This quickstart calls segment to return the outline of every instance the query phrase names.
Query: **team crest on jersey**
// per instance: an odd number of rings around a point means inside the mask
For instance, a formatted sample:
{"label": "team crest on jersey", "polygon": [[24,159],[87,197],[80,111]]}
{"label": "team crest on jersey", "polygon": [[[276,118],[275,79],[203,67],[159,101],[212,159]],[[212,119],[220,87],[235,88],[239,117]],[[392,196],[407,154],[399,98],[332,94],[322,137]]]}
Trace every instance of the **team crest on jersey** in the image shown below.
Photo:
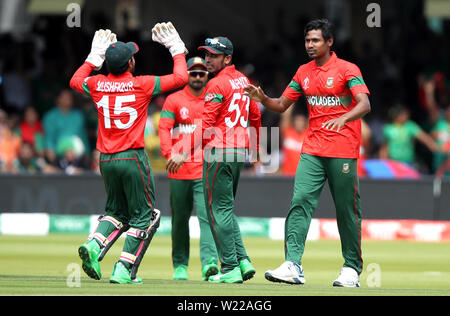
{"label": "team crest on jersey", "polygon": [[187,119],[189,116],[189,110],[185,107],[184,107],[180,109],[180,115],[183,120]]}
{"label": "team crest on jersey", "polygon": [[328,77],[327,79],[326,86],[327,88],[331,88],[333,87],[333,83],[334,79],[333,77]]}
{"label": "team crest on jersey", "polygon": [[344,173],[346,174],[350,172],[350,168],[348,163],[345,163],[343,164],[342,173]]}
{"label": "team crest on jersey", "polygon": [[306,77],[303,82],[303,89],[306,90],[309,88],[309,79],[310,78]]}

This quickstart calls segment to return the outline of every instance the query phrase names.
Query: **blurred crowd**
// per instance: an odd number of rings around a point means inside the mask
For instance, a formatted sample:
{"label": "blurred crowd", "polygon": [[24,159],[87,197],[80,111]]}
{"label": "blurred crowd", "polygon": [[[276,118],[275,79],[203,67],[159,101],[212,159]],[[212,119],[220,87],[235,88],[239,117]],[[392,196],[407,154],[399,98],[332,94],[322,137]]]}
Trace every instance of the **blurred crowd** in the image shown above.
{"label": "blurred crowd", "polygon": [[[95,149],[97,126],[97,110],[91,100],[70,90],[67,84],[74,71],[82,64],[90,49],[91,35],[81,30],[68,30],[59,26],[65,21],[57,17],[45,17],[37,20],[30,34],[22,38],[16,38],[7,33],[0,36],[0,173],[55,173],[76,174],[99,171],[99,154]],[[379,54],[366,43],[362,54],[358,55],[350,49],[347,42],[336,42],[334,49],[339,56],[358,65],[371,92],[372,111],[363,121],[361,159],[389,159],[403,162],[423,174],[440,174],[449,170],[450,131],[450,106],[449,43],[450,26],[447,20],[441,32],[432,29],[422,15],[418,13],[418,22],[407,30],[408,37],[401,44],[391,37],[396,26],[394,22],[385,21],[386,37],[383,41],[384,51]],[[307,60],[302,43],[303,30],[300,26],[296,40],[281,32],[278,42],[267,42],[264,53],[257,56],[247,56],[237,51],[234,61],[238,69],[247,74],[254,83],[262,85],[271,96],[280,96],[299,65]],[[299,101],[282,116],[261,108],[263,127],[279,127],[279,147],[273,148],[269,143],[265,149],[271,156],[271,161],[256,171],[248,164],[247,172],[262,174],[275,164],[280,166],[277,173],[289,176],[295,174],[299,153],[308,123],[305,101]],[[136,30],[129,29],[119,34],[122,41],[133,40],[139,43],[142,53],[136,54],[136,74],[151,74],[160,75],[172,72],[172,64],[166,51],[147,38],[141,38]],[[146,133],[146,148],[149,154],[154,172],[164,172],[165,161],[160,152],[157,125],[166,95],[161,95],[150,102]],[[298,24],[305,26],[307,19],[299,17]],[[109,22],[97,17],[99,27]],[[279,43],[300,43],[287,47]],[[197,45],[194,39],[188,46]],[[204,39],[204,33],[197,37]]]}

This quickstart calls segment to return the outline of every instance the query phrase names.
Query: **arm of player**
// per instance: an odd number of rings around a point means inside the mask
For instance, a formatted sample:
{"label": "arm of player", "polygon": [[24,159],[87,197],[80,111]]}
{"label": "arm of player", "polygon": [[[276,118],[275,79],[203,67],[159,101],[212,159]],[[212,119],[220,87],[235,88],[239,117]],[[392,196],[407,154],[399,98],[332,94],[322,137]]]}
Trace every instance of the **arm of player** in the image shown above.
{"label": "arm of player", "polygon": [[389,156],[388,147],[386,143],[383,143],[380,147],[378,154],[379,159],[389,159]]}
{"label": "arm of player", "polygon": [[187,54],[187,50],[177,31],[171,22],[165,23],[157,23],[152,30],[152,40],[165,46],[170,52],[174,61],[173,73],[172,74],[160,77],[160,89],[159,93],[164,93],[181,87],[187,84],[188,78],[186,60],[185,54]]}
{"label": "arm of player", "polygon": [[160,119],[158,125],[158,130],[160,142],[161,149],[161,153],[166,159],[170,159],[172,148],[172,139],[171,130],[175,124],[175,114],[168,108],[167,99],[163,106]]}
{"label": "arm of player", "polygon": [[95,68],[95,65],[92,64],[88,62],[85,62],[81,67],[77,69],[77,70],[72,77],[69,84],[72,89],[80,93],[88,94],[89,95],[87,87],[87,82],[86,82],[89,77],[91,73]]}
{"label": "arm of player", "polygon": [[184,156],[179,153],[172,153],[173,146],[172,145],[172,137],[171,130],[175,124],[175,115],[172,102],[171,104],[171,98],[167,98],[165,103],[164,103],[158,127],[162,155],[167,159],[166,170],[170,173],[176,173],[177,169],[178,162],[180,162]]}
{"label": "arm of player", "polygon": [[109,30],[101,30],[96,31],[93,38],[90,52],[83,65],[75,72],[70,81],[70,87],[76,91],[82,93],[89,95],[89,90],[87,89],[87,85],[86,81],[90,74],[94,69],[100,69],[102,66],[105,59],[105,53],[109,45],[117,41],[116,35]]}
{"label": "arm of player", "polygon": [[204,148],[211,141],[216,130],[214,128],[219,111],[222,105],[223,98],[219,86],[212,89],[208,88],[205,94],[205,102],[202,117],[201,132],[199,133],[194,132],[190,138],[186,138],[185,141],[190,140],[190,146],[182,146],[183,150],[166,165],[166,169],[171,172],[176,172],[186,160],[193,156],[198,147],[202,146]]}
{"label": "arm of player", "polygon": [[328,129],[332,130],[336,128],[338,132],[347,122],[353,121],[361,118],[365,115],[370,112],[371,108],[369,99],[368,97],[370,93],[364,81],[361,73],[359,68],[353,64],[349,64],[343,74],[346,82],[346,86],[351,93],[353,97],[357,103],[353,109],[339,117],[328,121],[323,123],[322,127]]}
{"label": "arm of player", "polygon": [[262,103],[266,108],[274,112],[281,113],[285,112],[295,101],[288,98],[283,95],[278,98],[271,98],[267,96],[264,92],[261,87],[257,87],[253,85],[249,84],[244,88],[245,94],[249,96],[254,101]]}
{"label": "arm of player", "polygon": [[188,79],[186,59],[184,54],[178,54],[173,57],[174,62],[173,67],[173,73],[168,75],[160,76],[146,75],[148,76],[140,76],[140,77],[149,97],[153,98],[158,95],[164,93],[183,87],[187,83]]}
{"label": "arm of player", "polygon": [[262,125],[261,122],[261,113],[257,104],[253,99],[250,103],[249,112],[249,124],[250,128],[249,139],[249,148],[251,153],[256,152],[256,161],[260,160],[259,152],[260,144],[260,130]]}
{"label": "arm of player", "polygon": [[217,118],[222,108],[224,99],[224,94],[218,85],[208,88],[205,94],[205,101],[204,108],[202,116],[202,147],[205,148],[214,138],[216,133],[220,131],[220,129],[216,127]]}
{"label": "arm of player", "polygon": [[333,130],[335,127],[337,132],[347,123],[361,118],[365,115],[370,112],[371,108],[369,99],[367,93],[359,93],[355,95],[355,99],[357,102],[356,106],[350,111],[337,118],[329,120],[321,125],[322,127],[328,129]]}
{"label": "arm of player", "polygon": [[421,130],[420,131],[417,135],[416,138],[427,147],[428,147],[430,151],[435,152],[445,152],[443,148],[436,143],[432,137],[428,134]]}
{"label": "arm of player", "polygon": [[172,90],[177,89],[186,85],[188,81],[188,77],[186,59],[184,54],[178,54],[173,57],[174,64],[173,65],[173,73],[168,75],[160,76],[160,93],[165,93]]}

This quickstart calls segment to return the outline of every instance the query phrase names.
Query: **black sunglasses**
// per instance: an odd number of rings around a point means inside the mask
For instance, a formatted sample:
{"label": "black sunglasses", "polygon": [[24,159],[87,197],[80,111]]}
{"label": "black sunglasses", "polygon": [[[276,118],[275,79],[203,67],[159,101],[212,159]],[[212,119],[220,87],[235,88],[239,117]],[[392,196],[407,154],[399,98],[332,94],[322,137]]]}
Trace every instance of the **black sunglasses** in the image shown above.
{"label": "black sunglasses", "polygon": [[196,71],[188,71],[188,74],[193,77],[195,77],[199,76],[201,78],[205,77],[208,73],[209,72],[205,71],[198,70]]}

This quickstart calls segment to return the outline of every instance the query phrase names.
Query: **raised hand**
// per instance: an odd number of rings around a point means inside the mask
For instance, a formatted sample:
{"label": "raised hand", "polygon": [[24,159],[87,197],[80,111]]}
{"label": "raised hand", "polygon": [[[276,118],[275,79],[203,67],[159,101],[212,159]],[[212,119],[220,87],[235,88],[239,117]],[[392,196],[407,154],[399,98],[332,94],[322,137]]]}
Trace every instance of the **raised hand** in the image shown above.
{"label": "raised hand", "polygon": [[111,30],[107,29],[106,30],[100,29],[95,32],[93,39],[90,53],[87,58],[86,61],[94,65],[97,70],[101,68],[105,59],[105,53],[108,47],[113,43],[117,42],[116,34],[111,32]]}
{"label": "raised hand", "polygon": [[188,52],[183,41],[181,39],[178,33],[175,28],[171,22],[166,22],[168,23],[162,22],[164,23],[157,23],[152,29],[152,40],[161,44],[165,46],[170,52],[172,56],[179,54],[187,54]]}
{"label": "raised hand", "polygon": [[244,88],[245,93],[243,94],[246,95],[256,102],[262,102],[265,97],[265,94],[261,88],[262,87],[257,87],[253,85],[249,84]]}

